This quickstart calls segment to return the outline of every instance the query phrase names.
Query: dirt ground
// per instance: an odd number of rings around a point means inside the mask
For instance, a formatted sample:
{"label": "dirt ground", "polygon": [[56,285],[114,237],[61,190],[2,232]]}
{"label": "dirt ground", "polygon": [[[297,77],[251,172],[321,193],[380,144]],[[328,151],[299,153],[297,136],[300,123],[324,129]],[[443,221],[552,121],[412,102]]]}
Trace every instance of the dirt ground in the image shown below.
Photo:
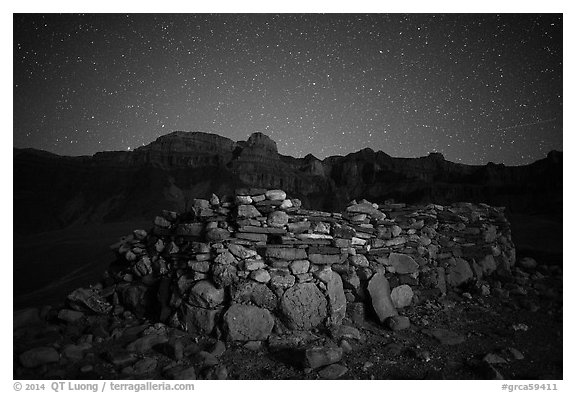
{"label": "dirt ground", "polygon": [[[391,331],[379,325],[369,316],[362,322],[346,319],[344,323],[355,327],[360,333],[360,340],[347,340],[350,346],[339,363],[348,369],[341,379],[563,379],[563,297],[561,221],[537,217],[512,217],[513,235],[519,258],[530,256],[538,260],[538,267],[529,273],[540,278],[528,280],[525,293],[504,293],[495,291],[485,297],[472,288],[440,298],[421,298],[419,303],[400,311],[411,320],[410,329]],[[69,231],[20,240],[15,246],[14,276],[15,288],[15,308],[60,300],[72,289],[98,279],[107,266],[108,245],[137,227],[131,222],[100,232],[95,243],[94,231]],[[264,344],[257,348],[247,348],[241,344],[227,343],[227,350],[198,374],[196,378],[259,379],[320,379],[319,371],[307,369],[298,361],[301,348],[278,350]],[[88,354],[78,361],[60,363],[53,367],[44,367],[40,370],[27,370],[18,366],[18,357],[14,356],[14,378],[22,379],[54,378],[77,379],[122,379],[126,378],[149,379],[166,379],[166,370],[175,365],[195,364],[193,360],[176,362],[166,354],[153,350],[142,357],[154,358],[158,365],[154,370],[141,375],[127,374],[111,366],[107,357],[110,352],[123,346],[133,338],[129,335],[94,344]],[[15,352],[58,339],[63,341],[81,333],[78,328],[67,327],[50,331],[22,332],[14,337]],[[193,358],[201,349],[210,352],[217,338],[185,337],[186,353]],[[307,345],[337,346],[342,344],[327,332],[312,332]],[[429,335],[429,329],[444,329],[457,335],[461,342],[451,346]],[[32,263],[42,267],[39,272],[19,264]],[[55,285],[46,274],[65,278]],[[483,361],[488,354],[499,355],[487,361]],[[87,365],[93,366],[89,372],[81,369]],[[511,355],[510,348],[516,349],[516,358]]]}

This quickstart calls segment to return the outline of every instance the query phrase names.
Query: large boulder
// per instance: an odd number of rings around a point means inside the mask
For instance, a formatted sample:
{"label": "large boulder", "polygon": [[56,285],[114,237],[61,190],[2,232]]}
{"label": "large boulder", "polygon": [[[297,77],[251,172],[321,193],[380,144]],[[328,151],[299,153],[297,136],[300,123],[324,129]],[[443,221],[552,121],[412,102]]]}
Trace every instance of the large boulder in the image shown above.
{"label": "large boulder", "polygon": [[457,258],[451,262],[447,270],[447,283],[453,287],[457,287],[463,284],[473,278],[473,272],[470,266],[467,261],[461,258]]}
{"label": "large boulder", "polygon": [[280,306],[283,318],[290,329],[297,330],[307,330],[315,327],[322,323],[327,315],[327,302],[324,295],[314,283],[303,283],[295,285],[287,290],[282,297]]}
{"label": "large boulder", "polygon": [[398,315],[391,298],[389,282],[383,273],[377,273],[373,275],[368,284],[368,291],[370,295],[373,308],[377,315],[380,322],[382,323],[389,317]]}
{"label": "large boulder", "polygon": [[267,285],[250,280],[243,280],[232,286],[231,296],[233,302],[242,303],[252,302],[256,305],[273,311],[278,305],[278,298],[274,293]]}
{"label": "large boulder", "polygon": [[206,308],[214,308],[223,303],[225,293],[223,288],[217,288],[211,281],[207,280],[202,280],[193,286],[190,292],[188,300],[189,303],[194,306]]}
{"label": "large boulder", "polygon": [[268,310],[254,306],[241,304],[233,304],[224,315],[224,325],[230,340],[237,341],[247,341],[266,340],[272,331],[274,324],[274,318]]}

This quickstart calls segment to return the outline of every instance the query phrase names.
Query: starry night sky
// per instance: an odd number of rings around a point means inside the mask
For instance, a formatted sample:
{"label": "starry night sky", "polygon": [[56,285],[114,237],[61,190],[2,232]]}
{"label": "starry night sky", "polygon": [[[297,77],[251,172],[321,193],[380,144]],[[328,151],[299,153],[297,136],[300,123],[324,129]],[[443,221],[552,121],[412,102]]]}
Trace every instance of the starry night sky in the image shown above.
{"label": "starry night sky", "polygon": [[468,164],[503,163],[510,165],[526,164],[544,157],[551,149],[562,150],[562,16],[558,14],[370,14],[366,15],[346,14],[245,14],[15,15],[14,22],[14,147],[34,147],[63,155],[91,155],[98,151],[135,149],[175,130],[212,132],[236,140],[246,140],[250,134],[259,130],[276,140],[280,153],[300,157],[310,153],[321,159],[331,155],[342,155],[368,147],[399,157],[418,157],[438,150],[449,160]]}

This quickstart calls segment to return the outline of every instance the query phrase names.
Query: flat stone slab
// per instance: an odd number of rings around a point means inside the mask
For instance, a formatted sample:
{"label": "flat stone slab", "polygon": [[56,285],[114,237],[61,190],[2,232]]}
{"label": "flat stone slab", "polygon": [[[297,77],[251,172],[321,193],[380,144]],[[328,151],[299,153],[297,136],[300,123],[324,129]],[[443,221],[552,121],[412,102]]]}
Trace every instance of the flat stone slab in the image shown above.
{"label": "flat stone slab", "polygon": [[328,265],[342,263],[346,258],[346,256],[330,254],[310,254],[308,258],[309,259],[311,263],[319,265]]}
{"label": "flat stone slab", "polygon": [[265,256],[269,258],[275,258],[289,260],[301,260],[307,258],[307,254],[304,248],[299,248],[277,247],[268,247],[265,252]]}
{"label": "flat stone slab", "polygon": [[247,248],[240,245],[234,244],[228,244],[227,249],[228,247],[228,251],[236,257],[242,259],[246,259],[251,258],[257,256],[257,252],[253,250]]}
{"label": "flat stone slab", "polygon": [[285,234],[287,233],[286,229],[280,228],[262,227],[254,226],[246,225],[248,226],[243,226],[239,228],[239,232],[253,233],[264,234]]}

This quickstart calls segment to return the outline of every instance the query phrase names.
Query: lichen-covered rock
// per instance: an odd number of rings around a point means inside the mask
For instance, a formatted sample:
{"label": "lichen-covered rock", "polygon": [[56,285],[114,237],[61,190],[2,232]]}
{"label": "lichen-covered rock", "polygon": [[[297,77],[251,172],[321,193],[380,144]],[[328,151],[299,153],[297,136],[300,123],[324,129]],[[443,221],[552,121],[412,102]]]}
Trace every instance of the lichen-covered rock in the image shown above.
{"label": "lichen-covered rock", "polygon": [[293,260],[295,261],[291,262],[289,266],[291,273],[295,275],[307,273],[309,269],[311,263],[307,260]]}
{"label": "lichen-covered rock", "polygon": [[412,288],[408,285],[404,284],[396,287],[392,289],[391,293],[391,297],[393,304],[396,308],[403,308],[408,306],[411,304],[413,297],[413,292]]}
{"label": "lichen-covered rock", "polygon": [[240,245],[234,244],[229,244],[227,247],[229,252],[233,254],[236,257],[240,259],[245,259],[252,258],[256,256],[257,256],[257,252],[254,250],[249,249]]}
{"label": "lichen-covered rock", "polygon": [[271,310],[277,309],[278,299],[274,293],[267,285],[249,280],[245,280],[236,284],[232,287],[231,296],[233,302],[242,303],[251,302],[258,306]]}
{"label": "lichen-covered rock", "polygon": [[349,225],[335,224],[333,225],[332,226],[332,233],[334,237],[336,237],[344,239],[352,239],[356,234],[356,230],[350,226]]}
{"label": "lichen-covered rock", "polygon": [[359,254],[357,255],[353,255],[349,257],[349,260],[352,265],[359,267],[368,267],[369,263],[367,259],[364,255]]}
{"label": "lichen-covered rock", "polygon": [[308,330],[321,324],[327,316],[327,301],[324,295],[314,283],[303,283],[297,284],[290,288],[283,294],[280,305],[282,316],[289,328],[296,330]]}
{"label": "lichen-covered rock", "polygon": [[340,325],[346,314],[346,298],[344,292],[342,280],[339,274],[333,271],[327,276],[326,284],[327,288],[326,291],[328,299],[328,308],[329,314],[328,324],[332,326]]}
{"label": "lichen-covered rock", "polygon": [[212,268],[212,278],[217,287],[223,288],[227,287],[231,285],[238,280],[237,272],[237,268],[233,265],[221,264],[214,264]]}
{"label": "lichen-covered rock", "polygon": [[258,282],[262,283],[266,283],[270,281],[271,277],[268,271],[264,269],[257,269],[259,270],[252,271],[250,274],[250,278]]}
{"label": "lichen-covered rock", "polygon": [[296,279],[293,275],[287,273],[285,274],[277,274],[271,275],[270,284],[271,288],[280,288],[284,289],[292,287],[295,283]]}
{"label": "lichen-covered rock", "polygon": [[285,226],[288,222],[288,216],[286,212],[282,211],[275,211],[271,213],[270,213],[267,218],[267,224],[272,227],[280,228]]}
{"label": "lichen-covered rock", "polygon": [[237,214],[238,218],[253,218],[262,216],[262,214],[257,210],[255,206],[251,205],[239,205],[237,210]]}
{"label": "lichen-covered rock", "polygon": [[228,338],[233,341],[245,341],[266,340],[271,333],[274,325],[274,319],[268,310],[254,306],[239,304],[233,304],[224,315],[224,325],[228,334]]}
{"label": "lichen-covered rock", "polygon": [[226,265],[231,264],[235,264],[238,262],[236,258],[228,251],[224,251],[217,256],[214,261],[217,264],[224,264]]}
{"label": "lichen-covered rock", "polygon": [[249,196],[248,195],[244,196],[242,195],[238,195],[235,197],[235,201],[237,205],[250,204],[254,203],[253,202],[253,199]]}
{"label": "lichen-covered rock", "polygon": [[111,311],[112,307],[107,301],[105,301],[99,293],[92,289],[78,288],[68,295],[68,299],[72,307],[80,311],[87,309],[99,314],[105,314]]}

